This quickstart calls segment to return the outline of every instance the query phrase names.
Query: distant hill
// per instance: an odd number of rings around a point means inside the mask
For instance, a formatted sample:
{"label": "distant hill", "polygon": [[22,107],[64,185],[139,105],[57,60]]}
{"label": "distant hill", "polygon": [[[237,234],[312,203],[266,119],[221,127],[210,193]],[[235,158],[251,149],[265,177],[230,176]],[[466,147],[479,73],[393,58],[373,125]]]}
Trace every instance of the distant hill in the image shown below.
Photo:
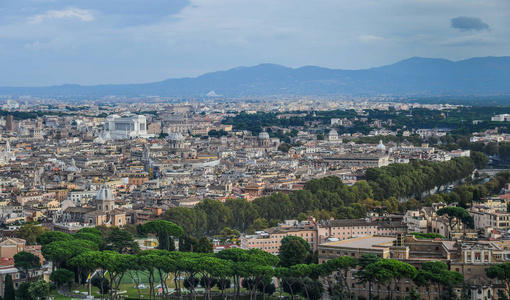
{"label": "distant hill", "polygon": [[66,85],[46,87],[0,87],[0,95],[67,96],[91,96],[96,97],[112,95],[123,96],[146,96],[151,95],[184,97],[189,96],[204,97],[212,91],[217,95],[228,97],[280,95],[316,95],[321,96],[334,95],[379,96],[383,95],[408,96],[460,96],[464,95],[479,96],[510,94],[510,57],[495,57],[473,58],[455,62],[443,59],[413,57],[390,65],[362,70],[344,70],[307,66],[295,69],[273,64],[262,64],[251,67],[238,67],[230,70],[207,73],[194,78],[169,79],[159,82],[143,84],[100,85],[94,86]]}

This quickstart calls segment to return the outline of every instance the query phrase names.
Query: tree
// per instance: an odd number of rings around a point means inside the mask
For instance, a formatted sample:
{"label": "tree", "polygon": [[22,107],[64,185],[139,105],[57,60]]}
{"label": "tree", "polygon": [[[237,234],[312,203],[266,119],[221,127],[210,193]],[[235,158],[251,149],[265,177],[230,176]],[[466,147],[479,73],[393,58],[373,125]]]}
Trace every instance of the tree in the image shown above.
{"label": "tree", "polygon": [[16,297],[16,299],[30,300],[34,300],[34,298],[30,295],[29,290],[31,283],[27,281],[26,282],[22,282],[18,287],[15,293]]}
{"label": "tree", "polygon": [[209,238],[202,236],[198,241],[196,247],[196,248],[194,251],[198,253],[213,253],[213,245]]}
{"label": "tree", "polygon": [[39,235],[36,240],[38,244],[42,245],[43,246],[51,243],[55,241],[68,241],[73,239],[73,236],[70,235],[66,233],[58,231],[49,231]]}
{"label": "tree", "polygon": [[183,229],[179,226],[171,222],[163,220],[157,220],[151,221],[146,223],[142,225],[143,231],[155,234],[158,240],[159,245],[158,246],[159,249],[167,250],[171,250],[173,247],[172,241],[172,237],[180,237],[184,233]]}
{"label": "tree", "polygon": [[387,285],[390,292],[390,299],[393,299],[393,292],[396,287],[402,278],[406,278],[413,279],[417,276],[417,272],[416,268],[411,265],[402,262],[397,260],[391,259],[383,259],[385,260],[380,260],[367,266],[365,270],[365,274],[370,278],[373,278],[375,282],[384,286]]}
{"label": "tree", "polygon": [[102,246],[103,244],[103,240],[101,236],[95,234],[83,232],[79,232],[75,234],[74,233],[73,237],[78,240],[85,240],[90,241],[98,245],[98,246]]}
{"label": "tree", "polygon": [[[103,228],[102,225],[101,226],[91,227],[85,227],[79,230],[77,233],[88,233],[100,236],[103,236],[103,232],[99,230],[99,228]],[[111,227],[105,227],[108,228],[113,228]]]}
{"label": "tree", "polygon": [[282,144],[278,146],[278,150],[284,152],[284,153],[288,153],[290,149],[292,146],[288,143],[282,143]]}
{"label": "tree", "polygon": [[278,257],[280,258],[280,266],[289,268],[294,265],[301,264],[304,262],[310,249],[310,245],[303,239],[299,237],[292,236],[288,236],[282,239],[281,244],[279,251]]}
{"label": "tree", "polygon": [[363,284],[368,283],[369,291],[369,299],[373,298],[372,297],[372,291],[371,287],[373,282],[375,278],[373,278],[373,274],[365,272],[366,268],[370,265],[374,263],[375,263],[381,259],[377,255],[371,254],[363,254],[358,261],[359,270],[356,274],[357,277],[359,281],[359,283]]}
{"label": "tree", "polygon": [[16,232],[16,237],[23,239],[26,241],[26,245],[34,245],[36,242],[38,236],[46,232],[48,232],[48,229],[41,226],[38,226],[31,223],[24,223]]}
{"label": "tree", "polygon": [[99,250],[99,246],[95,243],[87,240],[81,240],[74,239],[67,241],[56,241],[49,244],[45,245],[41,248],[41,252],[46,260],[53,261],[54,267],[61,267],[65,265],[68,260],[83,253],[87,251],[95,251]]}
{"label": "tree", "polygon": [[462,223],[466,222],[469,216],[469,214],[466,209],[465,209],[461,207],[445,207],[443,208],[438,210],[436,214],[439,216],[441,216],[445,217],[448,221],[450,232],[460,223],[462,222]]}
{"label": "tree", "polygon": [[418,271],[417,275],[413,280],[417,285],[426,287],[428,295],[430,299],[429,285],[437,285],[439,294],[443,294],[443,298],[448,299],[455,298],[453,288],[464,281],[464,277],[461,273],[448,270],[448,266],[443,262],[437,261],[429,261],[422,264],[422,268]]}
{"label": "tree", "polygon": [[237,199],[228,199],[225,201],[225,205],[232,213],[232,229],[236,229],[242,232],[244,232],[250,225],[254,223],[254,220],[258,218],[259,214],[254,204],[246,199]]}
{"label": "tree", "polygon": [[327,262],[326,267],[330,274],[332,272],[339,274],[336,277],[337,281],[341,281],[343,283],[343,287],[340,289],[343,295],[344,286],[348,295],[351,295],[350,286],[348,285],[347,278],[350,271],[352,269],[356,266],[357,262],[354,258],[348,256],[345,256],[332,259]]}
{"label": "tree", "polygon": [[30,274],[32,270],[39,269],[41,266],[39,257],[38,257],[31,253],[23,251],[20,252],[13,256],[15,261],[14,267],[18,269],[22,270],[23,273],[26,274],[29,282],[31,278]]}
{"label": "tree", "polygon": [[45,281],[41,279],[35,282],[31,283],[29,289],[28,287],[28,292],[33,299],[39,299],[43,300],[47,298],[50,294],[50,288],[49,284]]}
{"label": "tree", "polygon": [[50,278],[51,281],[54,282],[57,288],[60,288],[67,285],[69,287],[71,287],[73,283],[75,274],[71,271],[66,269],[61,268],[51,273]]}
{"label": "tree", "polygon": [[5,284],[4,293],[4,300],[15,300],[15,293],[14,286],[12,278],[13,277],[9,274],[8,273],[5,277],[5,281],[4,286]]}
{"label": "tree", "polygon": [[108,279],[105,278],[102,280],[100,275],[95,275],[91,280],[91,285],[99,289],[102,295],[103,295],[109,292],[110,290],[110,284],[108,280]]}
{"label": "tree", "polygon": [[477,169],[484,169],[488,163],[489,161],[488,157],[484,153],[476,151],[472,151],[471,150],[470,157],[474,164]]}
{"label": "tree", "polygon": [[194,209],[201,211],[206,214],[206,232],[204,233],[211,235],[218,234],[221,230],[229,225],[232,218],[232,213],[221,201],[217,200],[208,199],[204,199],[195,206]]}
{"label": "tree", "polygon": [[201,235],[205,233],[207,219],[206,215],[203,211],[192,208],[178,207],[167,209],[163,215],[164,219],[173,223],[186,229],[186,234]]}
{"label": "tree", "polygon": [[264,218],[259,218],[255,220],[254,220],[249,230],[252,234],[253,233],[256,231],[260,231],[269,228],[269,224],[267,220]]}
{"label": "tree", "polygon": [[140,251],[138,243],[134,240],[134,236],[132,234],[117,227],[109,233],[105,240],[107,250],[108,249],[115,251],[119,253],[136,253]]}
{"label": "tree", "polygon": [[507,298],[508,297],[510,297],[510,262],[507,262],[492,266],[491,267],[487,269],[486,273],[489,278],[493,279],[497,279],[499,280],[505,285]]}

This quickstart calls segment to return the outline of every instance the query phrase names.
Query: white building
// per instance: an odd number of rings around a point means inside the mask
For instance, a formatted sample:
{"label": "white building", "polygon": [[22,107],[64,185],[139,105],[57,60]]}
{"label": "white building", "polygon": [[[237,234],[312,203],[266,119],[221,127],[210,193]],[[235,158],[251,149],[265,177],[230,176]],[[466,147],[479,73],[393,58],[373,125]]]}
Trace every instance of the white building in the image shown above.
{"label": "white building", "polygon": [[105,123],[105,129],[109,132],[112,139],[124,139],[143,138],[147,138],[155,136],[147,133],[147,120],[145,116],[141,115],[121,116],[115,114],[107,117]]}
{"label": "white building", "polygon": [[490,121],[495,121],[499,122],[510,121],[510,114],[501,114],[500,115],[496,115],[490,119],[492,120]]}

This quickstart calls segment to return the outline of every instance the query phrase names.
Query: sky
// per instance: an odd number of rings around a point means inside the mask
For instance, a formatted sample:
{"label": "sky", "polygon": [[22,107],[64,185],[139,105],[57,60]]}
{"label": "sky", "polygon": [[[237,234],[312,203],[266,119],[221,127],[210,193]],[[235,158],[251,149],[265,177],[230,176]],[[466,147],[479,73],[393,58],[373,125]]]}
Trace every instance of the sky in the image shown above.
{"label": "sky", "polygon": [[0,86],[44,86],[66,84],[79,84],[83,85],[154,82],[170,78],[195,77],[204,73],[263,63],[273,63],[295,68],[310,65],[339,69],[362,69],[390,64],[415,56],[459,60],[475,57],[510,55],[510,0],[316,0],[35,0],[2,0],[0,4]]}

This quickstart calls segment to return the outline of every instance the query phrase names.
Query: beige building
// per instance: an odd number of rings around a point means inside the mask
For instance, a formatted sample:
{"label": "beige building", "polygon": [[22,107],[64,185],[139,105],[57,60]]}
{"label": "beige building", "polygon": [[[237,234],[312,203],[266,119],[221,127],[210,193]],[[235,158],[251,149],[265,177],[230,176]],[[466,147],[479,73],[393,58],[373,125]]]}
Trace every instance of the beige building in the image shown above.
{"label": "beige building", "polygon": [[25,251],[25,244],[26,244],[25,240],[17,238],[7,238],[0,242],[0,257],[2,257],[13,258],[15,254],[19,253],[17,252]]}
{"label": "beige building", "polygon": [[[394,237],[372,236],[358,238],[321,244],[318,248],[320,265],[333,258],[344,256],[359,258],[364,254],[374,254],[381,258],[396,259],[420,268],[423,263],[429,261],[442,261],[446,263],[451,271],[461,272],[465,279],[465,287],[459,286],[453,290],[460,296],[465,291],[465,299],[479,300],[495,298],[499,290],[503,290],[504,286],[499,281],[487,278],[485,271],[491,266],[510,260],[510,241],[472,241],[460,239],[456,241],[433,239],[416,239],[413,235],[400,239]],[[356,270],[352,269],[347,279],[350,289],[359,297],[368,298],[370,289],[372,296],[378,296],[380,300],[388,295],[387,287],[383,286],[360,284],[355,276]],[[439,299],[440,295],[437,287],[430,286],[428,290],[423,287],[418,287],[409,279],[404,279],[399,282],[394,293],[395,299],[402,299],[408,296],[413,286],[427,299],[429,294],[431,299]],[[323,284],[327,284],[326,277]]]}
{"label": "beige building", "polygon": [[475,228],[478,229],[489,227],[492,227],[498,229],[506,229],[510,228],[510,213],[506,212],[507,211],[489,209],[477,208],[476,207],[469,210],[469,214],[473,217],[474,221]]}

